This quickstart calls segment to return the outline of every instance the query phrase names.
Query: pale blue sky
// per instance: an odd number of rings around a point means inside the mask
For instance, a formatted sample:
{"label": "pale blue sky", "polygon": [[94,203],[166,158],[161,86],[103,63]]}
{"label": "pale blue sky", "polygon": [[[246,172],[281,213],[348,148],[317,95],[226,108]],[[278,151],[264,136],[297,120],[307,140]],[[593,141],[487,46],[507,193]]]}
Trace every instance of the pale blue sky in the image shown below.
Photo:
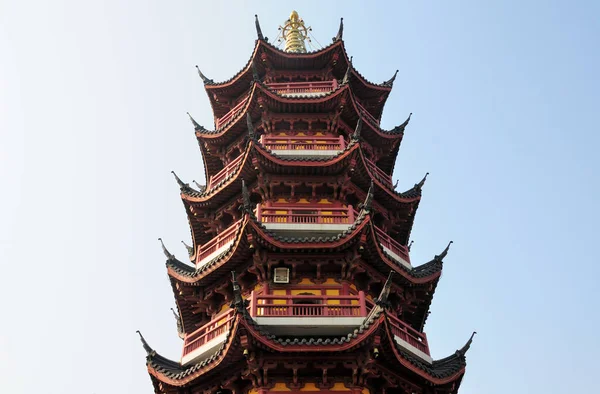
{"label": "pale blue sky", "polygon": [[402,145],[394,176],[405,190],[430,171],[413,233],[413,263],[425,262],[454,239],[426,328],[434,357],[444,357],[463,345],[473,329],[479,332],[468,355],[468,368],[460,394],[593,392],[597,389],[598,341],[598,202],[600,77],[600,2],[502,1],[377,2],[376,6],[352,2],[303,1],[296,7],[280,1],[210,5],[206,2],[128,1],[0,1],[0,297],[3,317],[0,326],[0,379],[3,391],[13,393],[148,393],[152,391],[136,329],[161,353],[177,360],[182,348],[170,310],[174,301],[157,238],[161,235],[170,249],[182,259],[187,255],[179,240],[189,241],[188,225],[171,169],[187,180],[204,181],[201,158],[185,111],[190,111],[201,124],[212,127],[211,109],[194,65],[216,81],[228,79],[246,63],[255,44],[254,13],[259,14],[264,33],[272,38],[293,7],[311,25],[317,41],[326,46],[337,32],[340,15],[345,19],[344,41],[357,69],[371,81],[381,82],[400,70],[383,115],[383,126],[389,129],[414,113]]}

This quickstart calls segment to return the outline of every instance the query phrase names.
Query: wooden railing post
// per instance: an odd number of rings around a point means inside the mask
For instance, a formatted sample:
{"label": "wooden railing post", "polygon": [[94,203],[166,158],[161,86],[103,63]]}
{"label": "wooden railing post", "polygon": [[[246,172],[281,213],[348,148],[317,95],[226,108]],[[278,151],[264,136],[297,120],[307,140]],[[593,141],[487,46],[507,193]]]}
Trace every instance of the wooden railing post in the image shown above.
{"label": "wooden railing post", "polygon": [[250,313],[252,317],[256,317],[257,311],[257,302],[255,292],[253,289],[250,296]]}
{"label": "wooden railing post", "polygon": [[366,305],[365,295],[364,291],[359,291],[359,298],[360,312],[360,316],[363,317],[367,316]]}

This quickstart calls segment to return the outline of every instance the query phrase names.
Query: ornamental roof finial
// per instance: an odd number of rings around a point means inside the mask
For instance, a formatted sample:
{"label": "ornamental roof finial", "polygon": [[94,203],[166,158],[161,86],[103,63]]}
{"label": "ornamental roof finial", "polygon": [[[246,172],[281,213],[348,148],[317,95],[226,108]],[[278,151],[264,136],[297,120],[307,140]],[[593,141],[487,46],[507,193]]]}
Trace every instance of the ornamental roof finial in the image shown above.
{"label": "ornamental roof finial", "polygon": [[252,214],[252,208],[251,204],[250,195],[244,179],[242,179],[242,210],[246,213]]}
{"label": "ornamental roof finial", "polygon": [[371,179],[369,188],[365,199],[362,205],[362,209],[366,212],[370,212],[372,208],[372,206],[374,195],[374,184],[372,179]]}
{"label": "ornamental roof finial", "polygon": [[182,239],[182,244],[184,245],[187,250],[190,257],[194,255],[194,248],[186,243]]}
{"label": "ornamental roof finial", "polygon": [[194,183],[198,189],[198,190],[200,193],[204,193],[206,189],[206,185],[202,185],[197,182],[194,179],[193,181]]}
{"label": "ornamental roof finial", "polygon": [[262,32],[257,14],[255,14],[255,25],[258,39],[261,40],[267,41],[264,37]]}
{"label": "ornamental roof finial", "polygon": [[151,355],[155,352],[154,351],[149,345],[139,330],[136,331],[136,332],[139,336],[142,343],[143,347],[149,357]]}
{"label": "ornamental roof finial", "polygon": [[245,312],[246,304],[245,300],[242,297],[241,293],[241,289],[236,279],[236,275],[235,271],[231,271],[232,276],[233,292],[233,302],[231,303],[231,307],[236,309],[238,312],[243,313]]}
{"label": "ornamental roof finial", "polygon": [[411,248],[414,242],[414,240],[411,240],[408,246],[407,247],[407,248],[410,253],[411,249]]}
{"label": "ornamental roof finial", "polygon": [[360,136],[362,128],[362,117],[359,117],[355,130],[351,138],[356,141],[360,140]]}
{"label": "ornamental roof finial", "polygon": [[342,80],[342,84],[347,84],[349,81],[351,73],[352,67],[353,67],[352,62],[352,56],[351,58],[346,71]]}
{"label": "ornamental roof finial", "polygon": [[417,184],[416,183],[414,188],[420,190],[423,186],[426,180],[428,175],[429,175],[429,172],[427,172],[422,180]]}
{"label": "ornamental roof finial", "polygon": [[196,122],[194,118],[193,118],[189,112],[187,112],[187,114],[190,120],[194,126],[195,130],[205,130],[200,124]]}
{"label": "ornamental roof finial", "polygon": [[171,172],[174,176],[181,190],[187,189],[191,189],[190,188],[189,184],[185,183],[178,177],[174,171],[171,171]]}
{"label": "ornamental roof finial", "polygon": [[250,140],[255,141],[256,141],[256,136],[253,125],[252,120],[250,113],[247,113],[246,120],[247,120],[248,136]]}
{"label": "ornamental roof finial", "polygon": [[382,85],[388,87],[392,87],[397,75],[399,71],[400,70],[396,70],[393,76],[390,80],[384,82]]}
{"label": "ornamental roof finial", "polygon": [[251,83],[256,82],[260,82],[260,76],[256,67],[255,63],[253,61],[251,65],[253,80]]}
{"label": "ornamental roof finial", "polygon": [[213,80],[206,77],[201,71],[198,66],[199,65],[196,65],[197,71],[199,75],[203,81],[204,84],[211,84],[215,82]]}
{"label": "ornamental roof finial", "polygon": [[284,51],[294,53],[306,53],[305,40],[309,40],[308,35],[311,29],[310,27],[306,27],[304,22],[298,15],[297,11],[292,11],[291,15],[284,25],[279,27],[282,37],[285,41]]}
{"label": "ornamental roof finial", "polygon": [[453,242],[454,241],[450,241],[447,246],[442,252],[440,255],[436,255],[434,258],[434,260],[441,261],[445,258],[448,253],[450,246]]}
{"label": "ornamental roof finial", "polygon": [[460,356],[464,357],[466,353],[469,349],[471,345],[475,334],[478,332],[474,331],[471,336],[470,338],[464,346],[460,349],[455,352]]}
{"label": "ornamental roof finial", "polygon": [[388,304],[388,298],[390,293],[394,271],[390,271],[390,272],[386,281],[380,293],[380,294],[375,302],[378,305],[382,307],[386,307]]}
{"label": "ornamental roof finial", "polygon": [[163,241],[162,238],[158,238],[161,244],[163,252],[167,258],[168,260],[172,260],[176,259],[174,255],[169,252],[165,246]]}
{"label": "ornamental roof finial", "polygon": [[339,29],[337,35],[333,38],[333,42],[339,41],[342,40],[343,34],[343,18],[344,17],[340,18],[340,22]]}

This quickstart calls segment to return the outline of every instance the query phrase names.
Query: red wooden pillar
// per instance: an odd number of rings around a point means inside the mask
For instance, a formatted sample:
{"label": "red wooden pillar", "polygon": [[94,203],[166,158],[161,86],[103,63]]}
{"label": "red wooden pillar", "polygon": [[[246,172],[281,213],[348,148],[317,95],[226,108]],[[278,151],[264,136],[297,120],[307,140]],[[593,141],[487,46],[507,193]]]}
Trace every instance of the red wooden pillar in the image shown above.
{"label": "red wooden pillar", "polygon": [[366,303],[365,294],[363,290],[359,291],[359,299],[360,311],[360,315],[361,317],[365,317],[367,316]]}
{"label": "red wooden pillar", "polygon": [[257,311],[257,302],[254,289],[252,291],[250,297],[250,314],[252,317],[256,317]]}

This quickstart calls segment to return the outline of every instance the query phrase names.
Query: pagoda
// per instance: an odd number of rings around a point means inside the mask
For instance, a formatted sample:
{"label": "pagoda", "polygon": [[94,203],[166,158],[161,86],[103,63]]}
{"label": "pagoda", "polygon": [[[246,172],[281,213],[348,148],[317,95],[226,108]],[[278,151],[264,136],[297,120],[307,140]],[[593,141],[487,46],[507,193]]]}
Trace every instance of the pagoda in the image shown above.
{"label": "pagoda", "polygon": [[397,76],[379,84],[368,81],[354,68],[343,43],[343,18],[331,45],[312,52],[305,50],[310,30],[295,11],[280,29],[284,50],[267,41],[256,18],[257,41],[249,61],[238,74],[225,82],[215,82],[198,70],[213,109],[215,130],[206,129],[190,117],[203,159],[206,183],[192,186],[175,176],[191,229],[191,246],[186,244],[191,263],[181,262],[162,245],[176,306],[173,311],[184,350],[179,361],[170,360],[157,353],[140,334],[147,355],[146,362],[155,393],[176,394],[251,394],[317,392],[360,394],[389,393],[415,394],[456,393],[466,370],[465,355],[474,336],[451,356],[437,360],[432,359],[424,326],[449,246],[429,261],[417,266],[411,261],[409,239],[425,178],[401,193],[391,179],[396,159],[410,117],[389,131],[379,127],[383,109]]}

